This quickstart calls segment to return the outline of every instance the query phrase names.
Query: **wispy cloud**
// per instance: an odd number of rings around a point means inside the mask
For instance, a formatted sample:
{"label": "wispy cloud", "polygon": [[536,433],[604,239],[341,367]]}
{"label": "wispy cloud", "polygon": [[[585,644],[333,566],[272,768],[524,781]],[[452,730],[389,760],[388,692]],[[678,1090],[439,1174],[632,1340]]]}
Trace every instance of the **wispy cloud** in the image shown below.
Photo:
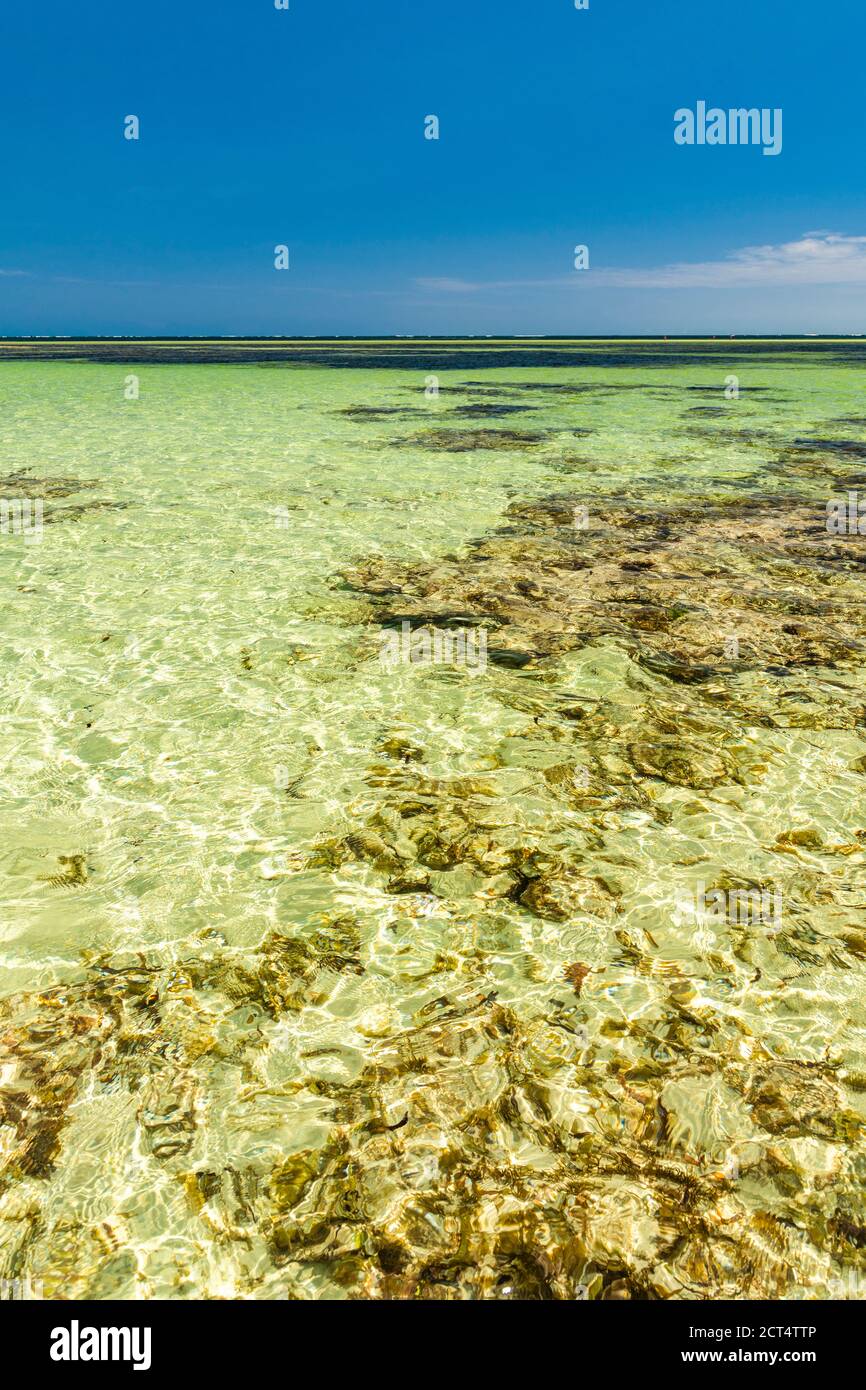
{"label": "wispy cloud", "polygon": [[679,261],[655,267],[603,267],[556,278],[473,282],[456,278],[426,278],[415,280],[420,289],[462,294],[481,291],[572,286],[582,289],[604,288],[651,289],[717,289],[785,286],[866,284],[866,236],[851,236],[829,231],[806,232],[799,240],[775,245],[753,246],[734,251],[721,260],[697,262]]}
{"label": "wispy cloud", "polygon": [[600,274],[610,285],[653,288],[724,288],[866,283],[866,236],[851,236],[830,232],[811,232],[803,235],[799,240],[780,244],[747,247],[733,252],[723,260],[691,263],[681,262],[653,269],[602,270]]}
{"label": "wispy cloud", "polygon": [[18,269],[8,269],[0,268],[0,277],[23,277],[28,276],[32,273],[30,272]]}

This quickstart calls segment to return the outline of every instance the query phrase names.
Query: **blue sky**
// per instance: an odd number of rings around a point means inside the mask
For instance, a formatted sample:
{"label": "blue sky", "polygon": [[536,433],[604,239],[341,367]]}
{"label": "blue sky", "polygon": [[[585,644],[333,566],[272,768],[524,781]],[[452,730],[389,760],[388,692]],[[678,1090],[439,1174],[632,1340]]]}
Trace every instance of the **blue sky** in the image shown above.
{"label": "blue sky", "polygon": [[[593,0],[584,12],[567,0],[295,0],[282,12],[269,0],[145,0],[141,3],[46,1],[7,8],[0,32],[0,333],[200,334],[866,332],[866,117],[861,94],[866,19],[862,0],[744,0],[711,5],[692,0]],[[778,158],[752,146],[677,146],[673,113],[701,100],[718,107],[782,108],[784,141]],[[574,245],[589,246],[590,271],[573,270]],[[123,139],[124,116],[140,117],[140,140]],[[424,117],[439,116],[440,140],[424,140]],[[273,269],[277,244],[290,247],[290,270]]]}

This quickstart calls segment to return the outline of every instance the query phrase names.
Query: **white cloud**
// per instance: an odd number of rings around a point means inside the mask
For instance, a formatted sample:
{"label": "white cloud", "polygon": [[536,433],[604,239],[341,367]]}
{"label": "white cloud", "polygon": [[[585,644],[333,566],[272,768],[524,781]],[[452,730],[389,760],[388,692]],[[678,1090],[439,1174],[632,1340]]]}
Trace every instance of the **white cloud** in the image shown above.
{"label": "white cloud", "polygon": [[656,267],[631,267],[591,269],[555,279],[472,282],[444,277],[419,279],[415,282],[423,289],[455,293],[468,293],[477,291],[572,286],[579,288],[687,289],[710,288],[714,289],[814,285],[866,285],[866,236],[851,236],[823,230],[805,233],[799,240],[775,245],[751,246],[732,252],[722,260],[698,262],[675,262]]}
{"label": "white cloud", "polygon": [[717,288],[783,285],[848,284],[866,283],[866,237],[852,237],[830,232],[806,233],[800,240],[781,244],[747,247],[732,253],[722,261],[680,262],[657,268],[601,270],[600,277],[610,286],[657,288]]}

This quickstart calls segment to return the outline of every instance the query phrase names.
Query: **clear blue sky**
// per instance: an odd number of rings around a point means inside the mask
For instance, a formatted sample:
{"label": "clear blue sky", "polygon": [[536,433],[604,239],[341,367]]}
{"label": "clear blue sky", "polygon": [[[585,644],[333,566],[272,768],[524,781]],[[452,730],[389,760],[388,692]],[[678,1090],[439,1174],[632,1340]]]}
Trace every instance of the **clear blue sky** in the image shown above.
{"label": "clear blue sky", "polygon": [[[713,5],[691,0],[592,0],[588,11],[576,11],[572,0],[292,0],[286,13],[267,0],[42,0],[5,8],[0,35],[0,333],[549,333],[866,331],[866,114],[863,72],[866,33],[863,0],[741,0]],[[754,147],[679,147],[673,141],[674,111],[703,99],[711,105],[783,108],[783,151],[773,159]],[[572,269],[576,243],[590,246],[590,272]],[[272,268],[277,243],[290,246],[291,270]],[[124,116],[140,117],[140,141],[123,139]],[[425,115],[441,121],[439,142],[424,140]]]}

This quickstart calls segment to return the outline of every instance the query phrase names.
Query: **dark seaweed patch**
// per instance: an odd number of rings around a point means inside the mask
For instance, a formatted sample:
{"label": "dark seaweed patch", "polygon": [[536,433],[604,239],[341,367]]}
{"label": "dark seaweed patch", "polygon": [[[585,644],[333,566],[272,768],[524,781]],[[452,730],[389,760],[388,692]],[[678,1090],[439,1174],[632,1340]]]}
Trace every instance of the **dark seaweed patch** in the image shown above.
{"label": "dark seaweed patch", "polygon": [[505,430],[466,430],[453,429],[427,431],[408,440],[392,440],[392,447],[404,447],[410,445],[436,451],[455,452],[469,452],[477,450],[524,450],[538,447],[547,437],[546,433]]}

